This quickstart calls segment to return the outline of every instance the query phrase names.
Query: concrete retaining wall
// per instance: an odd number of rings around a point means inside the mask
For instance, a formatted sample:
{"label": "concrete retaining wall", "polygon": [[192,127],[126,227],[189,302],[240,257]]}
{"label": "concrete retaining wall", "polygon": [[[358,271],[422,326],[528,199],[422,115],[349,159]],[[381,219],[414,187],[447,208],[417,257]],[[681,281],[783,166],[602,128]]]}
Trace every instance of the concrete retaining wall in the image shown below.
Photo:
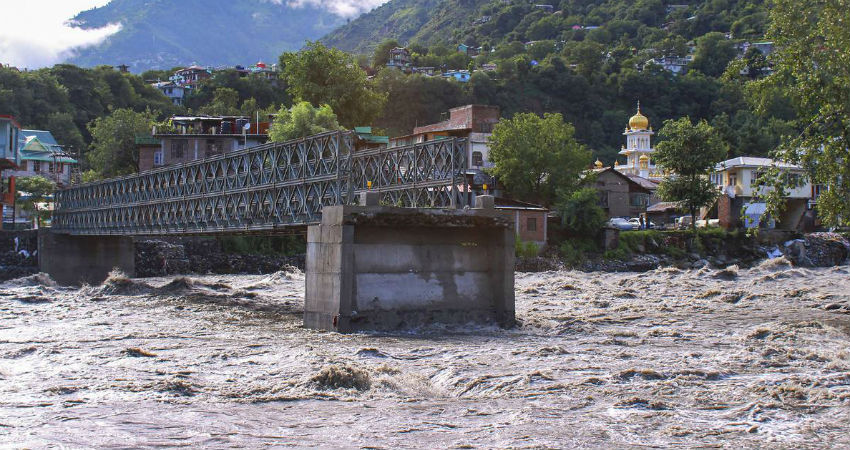
{"label": "concrete retaining wall", "polygon": [[344,332],[366,329],[394,329],[432,323],[465,323],[471,321],[511,325],[514,320],[514,232],[511,224],[492,209],[454,210],[414,210],[401,208],[336,206],[324,208],[322,223],[308,229],[304,323],[306,327]]}

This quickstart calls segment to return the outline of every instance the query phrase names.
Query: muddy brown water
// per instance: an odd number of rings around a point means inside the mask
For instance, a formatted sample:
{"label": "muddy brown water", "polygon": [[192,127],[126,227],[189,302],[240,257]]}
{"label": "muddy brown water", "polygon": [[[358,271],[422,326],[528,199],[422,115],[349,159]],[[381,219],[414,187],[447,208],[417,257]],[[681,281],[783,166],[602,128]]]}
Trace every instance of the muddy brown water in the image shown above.
{"label": "muddy brown water", "polygon": [[781,258],[747,270],[670,270],[616,274],[569,272],[516,274],[518,328],[507,330],[484,326],[430,327],[391,334],[365,333],[340,336],[301,328],[304,278],[299,272],[266,276],[207,276],[126,280],[116,276],[100,287],[60,288],[37,276],[0,284],[0,447],[136,448],[141,447],[237,448],[276,447],[487,448],[666,447],[849,447],[850,435],[850,266],[812,270],[791,267]]}

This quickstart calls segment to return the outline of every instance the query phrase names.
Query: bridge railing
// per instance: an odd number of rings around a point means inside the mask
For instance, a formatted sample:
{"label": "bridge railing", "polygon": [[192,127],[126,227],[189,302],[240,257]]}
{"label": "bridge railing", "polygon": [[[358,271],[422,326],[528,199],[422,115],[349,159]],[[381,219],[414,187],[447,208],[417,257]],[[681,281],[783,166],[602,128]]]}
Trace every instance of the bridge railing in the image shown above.
{"label": "bridge railing", "polygon": [[273,230],[292,226],[319,223],[322,206],[352,203],[359,192],[367,189],[370,181],[372,190],[381,191],[384,203],[407,207],[438,207],[463,206],[466,201],[465,171],[467,167],[466,140],[448,139],[400,147],[357,149],[357,137],[353,132],[337,131],[280,143],[272,143],[188,163],[76,186],[56,192],[52,226],[55,231],[73,234],[104,235],[114,234],[137,235],[195,234]]}

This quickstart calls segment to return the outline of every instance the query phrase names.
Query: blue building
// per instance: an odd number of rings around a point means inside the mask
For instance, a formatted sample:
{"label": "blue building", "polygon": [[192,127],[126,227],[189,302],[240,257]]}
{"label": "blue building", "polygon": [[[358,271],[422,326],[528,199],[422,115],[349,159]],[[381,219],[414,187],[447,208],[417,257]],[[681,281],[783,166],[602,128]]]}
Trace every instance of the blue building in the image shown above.
{"label": "blue building", "polygon": [[470,72],[467,70],[452,70],[443,73],[441,77],[448,78],[453,78],[459,82],[468,82],[470,78]]}

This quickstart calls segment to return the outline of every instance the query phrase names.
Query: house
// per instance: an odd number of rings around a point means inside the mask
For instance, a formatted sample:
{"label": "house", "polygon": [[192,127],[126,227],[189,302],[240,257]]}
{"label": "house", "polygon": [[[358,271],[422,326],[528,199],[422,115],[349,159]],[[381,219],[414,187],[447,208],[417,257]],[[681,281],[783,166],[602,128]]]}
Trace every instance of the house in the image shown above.
{"label": "house", "polygon": [[436,72],[436,71],[435,67],[412,67],[411,70],[412,73],[418,73],[427,76],[434,76]]}
{"label": "house", "polygon": [[211,77],[212,75],[212,70],[195,65],[176,71],[170,79],[173,82],[181,86],[187,86],[191,88],[195,86],[202,81]]}
{"label": "house", "polygon": [[486,63],[481,66],[481,70],[487,72],[493,72],[497,70],[497,65],[494,63]]}
{"label": "house", "polygon": [[[599,193],[599,206],[605,211],[609,218],[620,217],[637,217],[646,213],[653,190],[649,189],[649,185],[635,179],[640,177],[626,175],[612,168],[603,168],[601,162],[597,160],[594,172],[595,176],[589,179]],[[644,179],[648,184],[653,182]]]}
{"label": "house", "polygon": [[264,61],[258,61],[257,63],[249,67],[248,70],[252,75],[265,79],[269,81],[276,81],[278,78],[277,65],[268,66]]}
{"label": "house", "polygon": [[470,77],[470,72],[467,70],[453,70],[445,72],[441,75],[444,78],[452,78],[460,82],[464,83],[469,81]]}
{"label": "house", "polygon": [[70,185],[72,174],[79,163],[67,153],[57,142],[49,131],[39,130],[22,130],[21,132],[25,139],[24,145],[20,150],[21,162],[13,174],[17,178],[36,176],[42,176],[53,181],[60,187]]}
{"label": "house", "polygon": [[687,71],[688,66],[693,60],[693,56],[689,55],[685,57],[679,57],[667,56],[660,58],[654,58],[645,62],[644,66],[649,65],[657,65],[669,72],[671,72],[676,75],[685,74]]}
{"label": "house", "polygon": [[183,105],[185,97],[188,95],[188,88],[171,81],[165,82],[156,82],[151,85],[161,91],[165,96],[169,98],[174,105]]}
{"label": "house", "polygon": [[548,229],[547,218],[549,210],[543,206],[499,197],[494,198],[495,207],[499,214],[507,218],[513,222],[516,235],[521,242],[534,242],[538,247],[542,247],[546,245],[548,236]]}
{"label": "house", "polygon": [[457,48],[457,52],[465,54],[470,57],[475,57],[479,55],[482,51],[482,47],[472,47],[465,44],[459,44]]}
{"label": "house", "polygon": [[554,11],[554,6],[549,4],[536,4],[533,6],[535,9],[539,9],[544,11],[548,13],[553,13]]}
{"label": "house", "polygon": [[387,67],[395,68],[403,70],[411,65],[412,59],[411,55],[408,49],[401,47],[397,47],[390,50],[390,56],[386,64]]}
{"label": "house", "polygon": [[12,171],[17,168],[20,163],[20,149],[25,143],[25,139],[21,132],[21,127],[14,117],[7,115],[0,115],[0,209],[2,213],[2,217],[6,218],[7,208],[10,214],[13,208],[15,196],[15,178]]}
{"label": "house", "polygon": [[781,175],[785,177],[789,185],[786,191],[784,211],[780,217],[769,220],[765,225],[769,227],[777,226],[782,229],[796,230],[804,216],[816,200],[817,188],[810,183],[803,167],[766,158],[745,156],[732,159],[719,163],[710,177],[721,193],[717,206],[717,215],[721,226],[727,228],[735,228],[743,226],[749,228],[758,227],[766,211],[766,206],[763,197],[774,188],[767,186],[760,186],[759,177],[773,168],[778,169]]}
{"label": "house", "polygon": [[659,202],[649,206],[646,211],[646,217],[651,223],[657,226],[670,226],[675,224],[675,220],[683,215],[683,213],[678,202]]}
{"label": "house", "polygon": [[268,142],[268,122],[253,122],[250,118],[238,116],[174,116],[169,120],[171,127],[165,130],[154,127],[150,140],[141,136],[136,138],[137,149],[139,153],[139,170],[144,171],[163,166],[188,162],[259,145]]}
{"label": "house", "polygon": [[493,179],[484,173],[485,169],[493,166],[488,160],[489,146],[487,140],[492,134],[492,127],[500,120],[500,111],[497,106],[481,105],[467,105],[451,109],[446,120],[433,124],[416,127],[411,135],[390,138],[390,146],[408,145],[452,137],[464,138],[468,140],[467,156],[469,164],[468,174],[473,190],[480,189],[485,184],[493,185]]}

